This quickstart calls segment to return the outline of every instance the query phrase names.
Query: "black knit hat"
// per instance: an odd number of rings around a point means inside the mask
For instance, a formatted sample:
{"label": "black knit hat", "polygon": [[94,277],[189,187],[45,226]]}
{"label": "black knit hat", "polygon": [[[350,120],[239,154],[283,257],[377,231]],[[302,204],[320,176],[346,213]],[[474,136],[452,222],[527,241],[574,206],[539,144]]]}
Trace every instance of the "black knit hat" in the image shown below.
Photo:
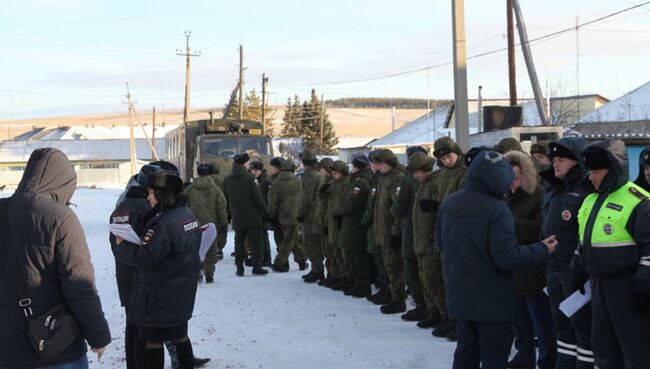
{"label": "black knit hat", "polygon": [[197,174],[200,176],[205,176],[210,175],[214,173],[214,169],[212,165],[204,163],[197,166]]}
{"label": "black knit hat", "polygon": [[640,157],[639,164],[643,166],[650,165],[650,148],[646,148],[646,149],[642,151],[642,153]]}
{"label": "black knit hat", "polygon": [[262,161],[257,160],[253,160],[250,164],[250,169],[260,170],[260,171],[264,169],[264,165]]}
{"label": "black knit hat", "polygon": [[594,170],[607,169],[612,167],[613,163],[609,154],[607,150],[600,146],[592,144],[588,146],[583,150],[582,157],[584,161],[585,166],[587,170]]}
{"label": "black knit hat", "polygon": [[183,188],[183,183],[180,177],[174,172],[166,170],[161,171],[153,172],[147,176],[147,187],[154,190],[167,191],[172,193],[177,194],[181,193]]}
{"label": "black knit hat", "polygon": [[277,168],[281,168],[282,164],[282,162],[285,160],[281,157],[273,157],[270,161],[270,165]]}
{"label": "black knit hat", "polygon": [[249,157],[248,153],[241,153],[243,154],[239,154],[235,155],[233,159],[235,163],[240,164],[244,164],[250,160],[250,155]]}
{"label": "black knit hat", "polygon": [[369,163],[369,161],[365,154],[361,153],[358,153],[353,155],[352,160],[352,165],[357,168],[360,169],[364,169],[368,167]]}
{"label": "black knit hat", "polygon": [[418,152],[420,152],[426,155],[427,154],[427,150],[420,146],[410,146],[406,149],[406,153],[407,159],[411,157],[414,154]]}

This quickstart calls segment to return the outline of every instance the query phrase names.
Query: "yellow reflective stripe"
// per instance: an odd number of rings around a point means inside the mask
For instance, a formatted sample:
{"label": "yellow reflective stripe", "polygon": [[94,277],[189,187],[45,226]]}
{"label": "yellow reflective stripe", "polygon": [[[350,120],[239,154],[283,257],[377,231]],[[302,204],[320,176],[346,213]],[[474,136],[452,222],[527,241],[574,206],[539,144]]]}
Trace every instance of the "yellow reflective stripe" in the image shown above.
{"label": "yellow reflective stripe", "polygon": [[612,242],[610,243],[592,243],[591,246],[595,248],[601,248],[616,247],[634,246],[638,245],[634,242]]}

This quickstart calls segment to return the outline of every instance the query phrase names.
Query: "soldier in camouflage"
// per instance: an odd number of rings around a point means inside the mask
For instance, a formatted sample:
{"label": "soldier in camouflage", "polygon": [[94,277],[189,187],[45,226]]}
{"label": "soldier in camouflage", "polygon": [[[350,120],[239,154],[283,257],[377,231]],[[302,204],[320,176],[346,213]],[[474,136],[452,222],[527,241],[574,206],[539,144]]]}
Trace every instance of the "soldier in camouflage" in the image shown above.
{"label": "soldier in camouflage", "polygon": [[306,283],[312,283],[317,282],[324,278],[323,254],[321,248],[321,232],[316,226],[316,216],[319,190],[324,182],[324,177],[321,175],[315,151],[307,149],[300,154],[300,158],[304,167],[304,171],[301,177],[302,185],[299,198],[298,219],[302,227],[303,245],[311,264],[311,271],[302,277]]}
{"label": "soldier in camouflage", "polygon": [[341,248],[337,243],[339,234],[342,224],[342,222],[334,217],[334,210],[341,205],[349,179],[348,174],[349,170],[347,165],[344,161],[336,160],[332,167],[332,173],[333,181],[327,190],[329,192],[327,202],[326,222],[328,231],[328,242],[325,254],[329,262],[331,259],[331,272],[333,281],[329,287],[335,290],[341,290],[346,286],[348,279],[352,277],[348,275],[347,276]]}

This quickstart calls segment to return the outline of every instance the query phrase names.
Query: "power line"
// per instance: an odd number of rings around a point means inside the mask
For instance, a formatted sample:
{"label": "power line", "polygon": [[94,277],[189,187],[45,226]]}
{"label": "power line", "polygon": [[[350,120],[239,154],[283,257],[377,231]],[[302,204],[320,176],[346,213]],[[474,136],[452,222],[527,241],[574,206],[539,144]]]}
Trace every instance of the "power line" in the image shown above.
{"label": "power line", "polygon": [[[295,86],[308,85],[314,86],[333,85],[357,83],[390,78],[422,72],[428,70],[435,69],[454,64],[452,60],[444,63],[393,73],[383,74],[375,76],[337,81],[317,83],[302,83],[296,84],[277,82],[275,84],[284,85],[291,85]],[[604,20],[630,11],[644,6],[650,4],[650,1],[647,1],[597,18],[580,24],[534,38],[528,40],[528,44],[554,38],[566,33],[575,31],[581,28]],[[499,53],[507,50],[509,48],[505,47],[473,55],[466,58],[469,60]],[[521,46],[520,42],[515,46]]]}

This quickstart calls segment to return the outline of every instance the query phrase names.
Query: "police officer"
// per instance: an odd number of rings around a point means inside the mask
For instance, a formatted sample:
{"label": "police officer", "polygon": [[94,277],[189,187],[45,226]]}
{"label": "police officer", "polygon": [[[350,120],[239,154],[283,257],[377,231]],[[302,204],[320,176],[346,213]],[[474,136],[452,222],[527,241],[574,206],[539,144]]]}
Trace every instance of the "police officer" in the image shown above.
{"label": "police officer", "polygon": [[253,260],[253,268],[252,273],[256,275],[263,275],[269,272],[261,266],[263,255],[262,233],[264,221],[267,217],[267,208],[258,183],[248,169],[250,158],[247,153],[235,155],[232,173],[224,179],[224,187],[232,220],[232,226],[235,232],[235,252],[236,276],[244,276],[244,260],[246,256],[246,250],[245,243],[248,237],[249,245]]}
{"label": "police officer", "polygon": [[638,176],[634,183],[644,189],[650,192],[650,147],[646,147],[640,154],[639,161],[639,171]]}
{"label": "police officer", "polygon": [[308,283],[314,283],[324,278],[324,272],[323,259],[320,240],[321,235],[318,229],[315,225],[316,219],[316,213],[319,189],[323,183],[323,178],[320,174],[316,153],[312,150],[307,149],[300,154],[300,158],[304,167],[304,171],[301,175],[301,190],[299,198],[298,219],[302,226],[302,232],[304,249],[311,264],[311,268],[310,272],[303,276],[303,280]]}
{"label": "police officer", "polygon": [[560,303],[575,291],[571,288],[569,267],[574,252],[578,244],[578,210],[586,195],[586,190],[581,184],[586,172],[582,162],[582,151],[586,143],[586,139],[575,137],[565,137],[549,144],[550,157],[553,163],[552,167],[540,173],[545,190],[542,206],[543,217],[542,226],[542,238],[555,234],[558,241],[556,252],[549,257],[547,275],[547,288],[555,325],[557,340],[557,357],[556,364],[558,369],[569,368],[593,368],[593,354],[591,350],[591,312],[589,304],[582,308],[569,319],[559,309]]}
{"label": "police officer", "polygon": [[583,158],[595,191],[587,196],[578,213],[580,245],[574,257],[572,267],[574,288],[578,288],[591,276],[593,322],[592,344],[596,368],[604,369],[625,368],[648,368],[650,364],[650,208],[649,193],[628,180],[628,160],[624,143],[618,139],[593,143],[584,149]]}

